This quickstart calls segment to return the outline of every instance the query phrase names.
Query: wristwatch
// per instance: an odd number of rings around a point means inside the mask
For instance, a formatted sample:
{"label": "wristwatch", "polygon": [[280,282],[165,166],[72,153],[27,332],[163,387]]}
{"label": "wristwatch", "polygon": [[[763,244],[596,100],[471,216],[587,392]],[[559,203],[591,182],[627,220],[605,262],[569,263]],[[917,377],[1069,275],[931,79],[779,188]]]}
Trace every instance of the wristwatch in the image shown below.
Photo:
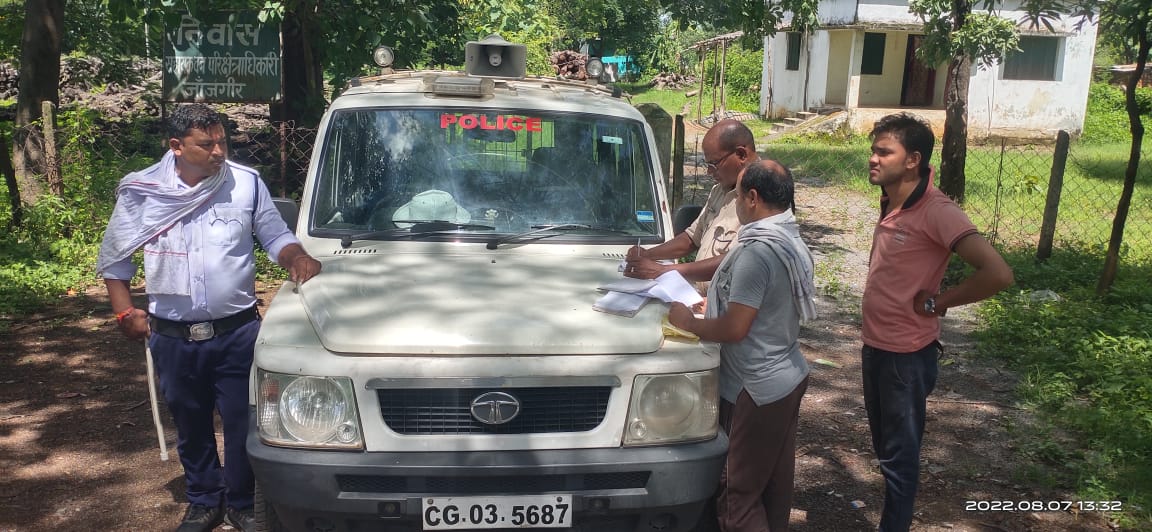
{"label": "wristwatch", "polygon": [[924,312],[935,315],[936,313],[936,307],[935,296],[927,298],[924,302]]}

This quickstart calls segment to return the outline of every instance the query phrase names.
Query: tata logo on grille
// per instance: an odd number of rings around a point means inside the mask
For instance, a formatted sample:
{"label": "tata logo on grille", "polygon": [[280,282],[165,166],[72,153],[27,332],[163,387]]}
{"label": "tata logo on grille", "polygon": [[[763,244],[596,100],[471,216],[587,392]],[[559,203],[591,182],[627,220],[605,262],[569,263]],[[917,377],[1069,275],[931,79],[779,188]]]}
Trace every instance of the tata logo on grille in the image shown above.
{"label": "tata logo on grille", "polygon": [[485,392],[472,400],[470,408],[472,416],[479,422],[490,425],[500,425],[510,422],[520,413],[521,405],[518,399],[508,393],[500,392]]}

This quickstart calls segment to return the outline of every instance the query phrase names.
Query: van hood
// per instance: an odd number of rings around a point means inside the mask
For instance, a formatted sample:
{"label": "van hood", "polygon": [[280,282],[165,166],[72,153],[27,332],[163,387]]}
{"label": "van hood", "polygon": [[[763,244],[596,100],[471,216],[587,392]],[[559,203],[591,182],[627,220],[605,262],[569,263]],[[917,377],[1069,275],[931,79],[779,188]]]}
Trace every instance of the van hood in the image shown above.
{"label": "van hood", "polygon": [[659,348],[662,341],[661,318],[666,311],[662,302],[652,300],[632,318],[594,311],[593,303],[604,294],[595,287],[622,276],[617,271],[618,259],[548,255],[444,254],[400,254],[348,256],[325,259],[323,272],[299,287],[299,296],[323,346],[330,351],[349,354],[546,355],[651,353]]}

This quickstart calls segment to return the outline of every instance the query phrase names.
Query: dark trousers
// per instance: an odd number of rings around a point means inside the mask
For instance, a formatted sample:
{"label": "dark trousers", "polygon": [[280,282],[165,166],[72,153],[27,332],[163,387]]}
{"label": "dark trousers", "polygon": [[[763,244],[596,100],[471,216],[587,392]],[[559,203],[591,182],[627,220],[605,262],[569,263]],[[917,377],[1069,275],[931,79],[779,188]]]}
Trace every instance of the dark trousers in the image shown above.
{"label": "dark trousers", "polygon": [[[190,503],[214,507],[223,504],[242,511],[253,506],[254,477],[245,449],[249,415],[248,404],[249,382],[254,346],[261,322],[254,321],[237,329],[200,343],[154,333],[149,340],[160,387],[177,430],[177,446],[186,481],[186,494]],[[224,436],[224,465],[222,469],[215,435],[214,410],[219,410]]]}
{"label": "dark trousers", "polygon": [[911,525],[918,484],[920,452],[925,425],[926,399],[933,389],[937,379],[940,347],[937,341],[913,353],[895,353],[864,346],[862,352],[863,393],[873,444],[885,482],[885,496],[879,529],[884,532],[907,531]]}
{"label": "dark trousers", "polygon": [[721,479],[720,493],[717,502],[717,515],[721,530],[725,532],[741,532],[786,531],[788,527],[794,486],[795,464],[795,443],[800,404],[808,384],[807,376],[788,395],[781,399],[758,407],[747,392],[742,390],[735,404],[721,400],[719,421],[729,437],[729,448]]}

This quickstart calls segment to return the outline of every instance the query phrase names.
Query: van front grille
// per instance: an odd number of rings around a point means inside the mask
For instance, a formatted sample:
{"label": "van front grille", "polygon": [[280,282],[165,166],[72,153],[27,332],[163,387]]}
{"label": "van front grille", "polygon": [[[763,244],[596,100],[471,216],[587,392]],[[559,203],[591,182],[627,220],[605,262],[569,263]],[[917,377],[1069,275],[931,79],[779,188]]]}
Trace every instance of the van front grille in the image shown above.
{"label": "van front grille", "polygon": [[[381,389],[377,391],[383,420],[392,431],[407,435],[497,434],[527,434],[590,431],[603,421],[612,388],[605,386],[589,387],[476,388],[472,389]],[[487,392],[502,392],[513,397],[519,404],[518,414],[508,422],[501,424],[485,424],[473,417],[471,408],[473,400]]]}

